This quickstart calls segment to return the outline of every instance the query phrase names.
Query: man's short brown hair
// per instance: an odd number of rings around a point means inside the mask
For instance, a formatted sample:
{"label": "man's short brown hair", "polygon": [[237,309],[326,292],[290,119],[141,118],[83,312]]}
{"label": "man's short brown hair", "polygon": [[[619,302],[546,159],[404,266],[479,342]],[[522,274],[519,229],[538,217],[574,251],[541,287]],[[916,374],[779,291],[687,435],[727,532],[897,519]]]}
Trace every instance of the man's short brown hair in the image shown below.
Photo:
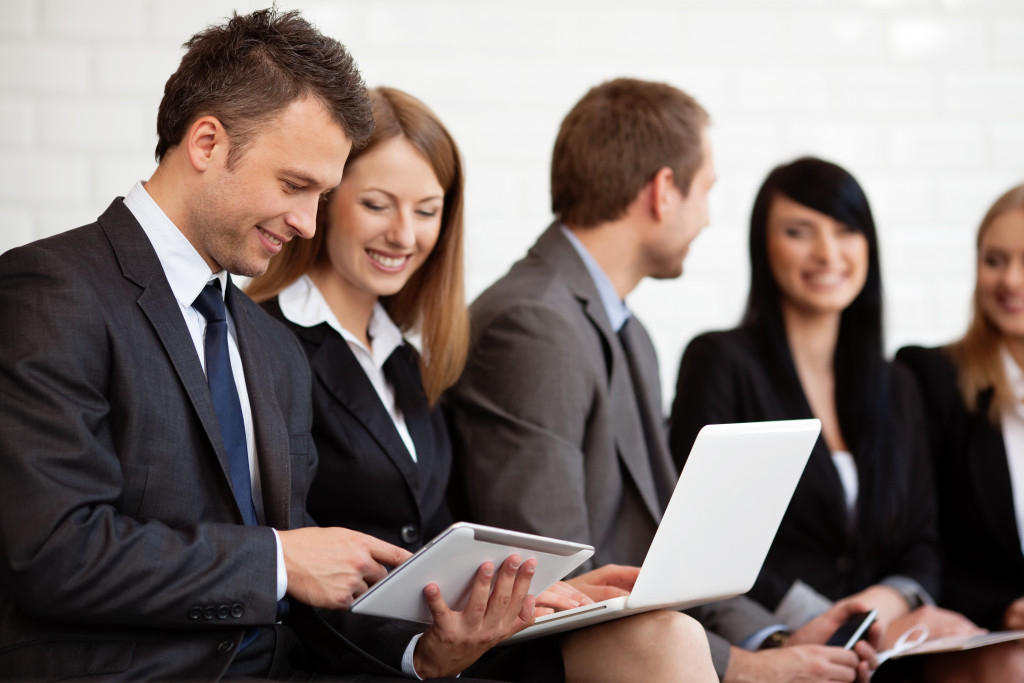
{"label": "man's short brown hair", "polygon": [[707,113],[691,96],[668,84],[621,78],[594,87],[576,104],[563,121],[554,146],[551,171],[552,211],[559,220],[574,227],[589,227],[620,218],[641,189],[664,167],[672,169],[676,186],[686,196],[693,178],[703,162],[702,135],[709,121]]}
{"label": "man's short brown hair", "polygon": [[185,43],[187,50],[178,69],[167,81],[158,113],[156,159],[160,160],[167,151],[179,143],[191,124],[201,116],[215,116],[227,131],[231,144],[228,161],[229,167],[237,160],[257,133],[294,101],[307,97],[318,99],[357,149],[373,132],[372,107],[361,76],[351,55],[341,43],[323,35],[296,12],[281,13],[274,7],[242,16],[236,14],[223,25],[212,26],[198,33]]}

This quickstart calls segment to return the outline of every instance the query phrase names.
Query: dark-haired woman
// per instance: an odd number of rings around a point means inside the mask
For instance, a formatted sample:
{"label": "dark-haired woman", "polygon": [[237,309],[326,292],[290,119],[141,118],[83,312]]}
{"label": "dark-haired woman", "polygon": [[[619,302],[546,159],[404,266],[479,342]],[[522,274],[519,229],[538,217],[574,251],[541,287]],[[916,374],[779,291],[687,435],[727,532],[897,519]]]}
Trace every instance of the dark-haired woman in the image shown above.
{"label": "dark-haired woman", "polygon": [[[253,280],[248,292],[296,333],[308,354],[313,374],[313,435],[321,463],[308,498],[309,511],[319,523],[358,529],[415,552],[452,521],[444,498],[451,466],[451,445],[436,399],[457,379],[465,360],[469,332],[463,290],[463,176],[459,150],[443,125],[422,102],[401,91],[381,87],[371,92],[376,128],[366,147],[351,153],[342,182],[318,212],[316,236],[286,244],[265,275]],[[501,680],[556,681],[713,681],[715,676],[704,631],[694,620],[677,612],[653,612],[489,652],[494,645],[533,620],[533,602],[510,576],[519,575],[509,561],[493,568],[495,587],[482,566],[465,611],[451,610],[433,583],[423,592],[435,622],[415,641],[400,637],[401,624],[385,637],[391,627],[352,615],[336,615],[338,630],[386,663],[410,673],[431,677],[462,673]],[[542,609],[563,608],[627,592],[636,576],[632,568],[608,567],[577,577],[575,587],[562,583],[536,599]],[[419,333],[422,355],[403,340],[403,333]]]}
{"label": "dark-haired woman", "polygon": [[[984,217],[977,233],[977,271],[972,320],[962,339],[942,348],[907,347],[897,352],[897,360],[911,368],[920,383],[928,422],[928,435],[935,469],[943,559],[942,604],[966,614],[980,625],[993,630],[1024,628],[1024,403],[1024,185],[1016,186],[997,199]],[[1020,668],[1016,676],[1004,680],[1023,680]]]}
{"label": "dark-haired woman", "polygon": [[939,587],[939,556],[924,431],[916,385],[909,373],[884,361],[882,335],[882,293],[875,227],[865,195],[856,180],[840,166],[815,158],[802,158],[774,169],[759,190],[752,213],[750,238],[751,284],[745,316],[738,329],[701,335],[690,343],[681,362],[671,420],[670,443],[676,462],[682,467],[698,431],[704,424],[818,417],[823,429],[751,595],[795,628],[839,599],[854,595],[878,611],[886,646],[913,624],[924,623],[933,636],[977,630],[962,616],[932,607]]}

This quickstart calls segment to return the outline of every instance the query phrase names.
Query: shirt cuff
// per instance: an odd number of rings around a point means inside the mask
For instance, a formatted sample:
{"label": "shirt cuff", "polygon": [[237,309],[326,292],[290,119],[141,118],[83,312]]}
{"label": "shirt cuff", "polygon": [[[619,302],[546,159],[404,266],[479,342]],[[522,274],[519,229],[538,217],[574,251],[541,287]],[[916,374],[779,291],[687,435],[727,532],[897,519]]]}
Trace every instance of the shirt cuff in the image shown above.
{"label": "shirt cuff", "polygon": [[418,680],[423,680],[416,671],[414,665],[414,653],[416,645],[423,634],[418,632],[410,641],[403,655],[401,666],[403,673],[414,677]]}
{"label": "shirt cuff", "polygon": [[924,605],[936,605],[935,601],[925,589],[915,580],[909,577],[900,575],[892,575],[881,581],[880,585],[887,586],[895,590],[903,597],[911,611]]}
{"label": "shirt cuff", "polygon": [[774,612],[775,617],[794,631],[799,629],[811,620],[831,608],[833,602],[802,581],[796,580],[779,603]]}
{"label": "shirt cuff", "polygon": [[275,536],[276,550],[277,584],[277,590],[276,599],[279,601],[285,597],[287,590],[287,573],[284,560],[282,545],[277,530],[272,528],[272,530]]}
{"label": "shirt cuff", "polygon": [[789,631],[785,624],[777,624],[765,627],[757,631],[753,634],[744,639],[739,644],[740,648],[750,651],[757,651],[768,637],[775,633],[783,631]]}

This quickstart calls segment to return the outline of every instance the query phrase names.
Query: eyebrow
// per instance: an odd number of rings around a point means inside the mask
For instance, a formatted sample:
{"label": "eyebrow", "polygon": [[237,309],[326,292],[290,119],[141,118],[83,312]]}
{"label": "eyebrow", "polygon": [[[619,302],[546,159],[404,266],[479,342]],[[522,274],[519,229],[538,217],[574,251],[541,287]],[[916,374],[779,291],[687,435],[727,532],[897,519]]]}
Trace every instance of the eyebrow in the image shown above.
{"label": "eyebrow", "polygon": [[[318,179],[314,178],[306,173],[295,169],[285,168],[279,172],[283,175],[310,186],[320,186],[322,183]],[[336,189],[338,185],[325,189],[323,193],[328,193]]]}
{"label": "eyebrow", "polygon": [[[393,200],[397,197],[392,193],[384,189],[373,186],[369,186],[362,191],[374,191],[383,193]],[[445,195],[433,195],[420,199],[416,201],[417,204],[427,202],[427,201],[438,200],[443,201]]]}

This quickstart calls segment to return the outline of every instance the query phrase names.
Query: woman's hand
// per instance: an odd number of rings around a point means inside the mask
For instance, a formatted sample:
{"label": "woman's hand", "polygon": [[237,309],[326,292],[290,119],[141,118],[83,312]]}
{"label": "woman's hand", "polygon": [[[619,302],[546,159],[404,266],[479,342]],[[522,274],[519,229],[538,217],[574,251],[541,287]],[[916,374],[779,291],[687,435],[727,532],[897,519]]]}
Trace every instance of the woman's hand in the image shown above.
{"label": "woman's hand", "polygon": [[891,623],[895,620],[906,615],[910,612],[910,606],[900,593],[893,588],[883,585],[873,585],[856,594],[849,596],[847,600],[863,605],[868,609],[873,609],[877,610],[876,622],[884,634]]}
{"label": "woman's hand", "polygon": [[414,654],[414,668],[421,678],[431,678],[457,675],[473,663],[485,652],[502,640],[533,623],[535,598],[529,594],[530,583],[536,569],[536,559],[522,561],[519,555],[510,555],[501,565],[492,590],[491,586],[494,569],[493,562],[484,563],[477,571],[465,609],[459,613],[449,608],[436,584],[428,584],[423,592],[434,621],[417,643]]}
{"label": "woman's hand", "polygon": [[590,597],[567,582],[558,581],[545,592],[537,596],[535,613],[537,617],[560,611],[570,609],[595,602]]}
{"label": "woman's hand", "polygon": [[1010,604],[1004,613],[1004,627],[1009,630],[1017,630],[1024,629],[1024,598],[1019,598]]}
{"label": "woman's hand", "polygon": [[599,601],[629,595],[633,588],[639,573],[639,567],[610,564],[572,578],[567,582],[594,601]]}
{"label": "woman's hand", "polygon": [[943,608],[932,606],[923,606],[893,621],[887,629],[883,638],[883,646],[886,650],[891,647],[901,635],[917,625],[922,625],[928,628],[928,640],[955,635],[973,635],[987,632],[961,614]]}

